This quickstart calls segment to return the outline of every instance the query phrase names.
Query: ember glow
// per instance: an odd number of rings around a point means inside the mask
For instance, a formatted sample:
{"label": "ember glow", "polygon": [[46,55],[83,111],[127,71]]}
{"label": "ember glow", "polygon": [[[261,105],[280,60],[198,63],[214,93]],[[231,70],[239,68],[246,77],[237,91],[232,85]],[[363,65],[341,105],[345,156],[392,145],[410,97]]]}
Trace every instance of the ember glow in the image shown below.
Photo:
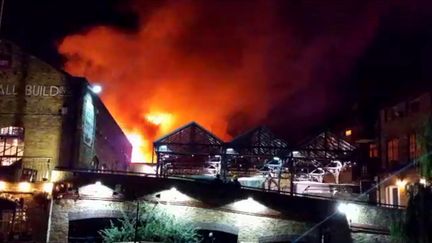
{"label": "ember glow", "polygon": [[[333,31],[328,37],[320,33],[317,38],[313,34],[297,37],[304,26],[296,26],[297,19],[283,19],[274,1],[167,1],[150,9],[141,1],[132,1],[132,9],[139,17],[138,29],[126,31],[108,26],[95,26],[82,33],[66,36],[60,44],[58,50],[66,58],[65,69],[72,75],[85,77],[103,85],[102,99],[123,130],[127,133],[134,147],[133,161],[142,162],[151,160],[152,141],[168,132],[191,121],[196,121],[224,140],[266,120],[271,108],[316,80],[325,80],[340,76],[371,36],[375,27],[374,18],[367,7],[354,21],[341,21],[350,28],[340,30],[336,36]],[[326,23],[333,28],[334,24],[323,15],[324,22],[318,16],[316,21],[317,29],[325,28],[321,24]],[[331,60],[345,60],[334,65]],[[325,95],[319,94],[316,99],[325,99]],[[326,60],[326,67],[322,70],[322,60]],[[295,112],[305,109],[296,107]],[[295,10],[288,7],[294,16]],[[318,100],[319,105],[325,101]]]}

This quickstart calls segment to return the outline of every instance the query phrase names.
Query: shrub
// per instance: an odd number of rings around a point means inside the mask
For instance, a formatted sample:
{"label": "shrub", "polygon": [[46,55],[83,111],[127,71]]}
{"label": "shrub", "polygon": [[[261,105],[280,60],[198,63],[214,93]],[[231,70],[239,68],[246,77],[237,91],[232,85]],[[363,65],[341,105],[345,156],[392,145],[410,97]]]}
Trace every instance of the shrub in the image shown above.
{"label": "shrub", "polygon": [[[152,207],[147,204],[143,204],[140,208],[139,212],[138,223],[136,219],[136,215],[129,215],[124,213],[118,224],[111,223],[110,227],[99,232],[105,242],[117,242],[132,241],[136,240],[141,241],[149,241],[173,243],[199,242],[200,238],[197,232],[197,229],[190,224],[190,222],[185,222],[167,213],[162,208],[156,206]],[[139,226],[136,228],[136,223]]]}

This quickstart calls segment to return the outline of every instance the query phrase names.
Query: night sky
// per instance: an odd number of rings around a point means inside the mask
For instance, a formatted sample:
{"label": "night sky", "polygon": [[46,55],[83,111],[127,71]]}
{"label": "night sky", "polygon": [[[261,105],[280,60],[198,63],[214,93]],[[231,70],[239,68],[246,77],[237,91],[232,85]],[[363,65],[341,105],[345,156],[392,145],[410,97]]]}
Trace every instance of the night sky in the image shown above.
{"label": "night sky", "polygon": [[[211,50],[214,39],[238,31],[226,30],[225,26],[231,25],[231,21],[242,24],[234,25],[247,29],[247,21],[257,22],[248,11],[254,12],[262,4],[271,5],[267,8],[272,9],[270,17],[266,15],[263,19],[270,19],[275,25],[272,36],[282,36],[275,38],[274,47],[265,58],[266,63],[272,88],[276,90],[290,89],[292,84],[286,84],[284,80],[292,77],[292,66],[298,61],[306,60],[305,63],[300,63],[298,69],[304,68],[309,80],[300,85],[296,85],[295,91],[271,103],[266,116],[259,121],[270,125],[273,129],[286,137],[296,138],[339,119],[343,119],[349,111],[355,110],[363,117],[370,117],[380,105],[393,101],[395,96],[430,87],[432,75],[432,4],[425,0],[397,1],[278,1],[223,1],[204,1],[208,6],[199,6],[203,11],[200,24],[195,25],[198,34],[207,33],[210,29],[219,35],[209,34],[205,42],[196,41],[195,33],[190,33],[191,38],[184,38],[184,47],[198,56],[202,53],[208,57],[214,58],[216,64],[225,60],[217,54],[220,49]],[[166,5],[170,1],[139,1],[93,0],[6,0],[4,25],[1,30],[1,35],[17,43],[32,53],[43,58],[57,67],[62,67],[65,60],[58,54],[57,47],[64,37],[71,34],[82,33],[97,25],[113,26],[129,33],[134,33],[147,16]],[[234,134],[248,121],[248,115],[240,111],[232,113],[229,117],[229,128]],[[231,49],[239,48],[234,38],[223,38],[227,45],[221,48],[223,54],[228,45]],[[322,50],[320,43],[334,43]],[[303,58],[304,52],[308,52],[311,57]],[[290,32],[291,39],[285,36],[285,31]],[[259,39],[260,31],[252,33]],[[300,74],[297,81],[303,82]]]}

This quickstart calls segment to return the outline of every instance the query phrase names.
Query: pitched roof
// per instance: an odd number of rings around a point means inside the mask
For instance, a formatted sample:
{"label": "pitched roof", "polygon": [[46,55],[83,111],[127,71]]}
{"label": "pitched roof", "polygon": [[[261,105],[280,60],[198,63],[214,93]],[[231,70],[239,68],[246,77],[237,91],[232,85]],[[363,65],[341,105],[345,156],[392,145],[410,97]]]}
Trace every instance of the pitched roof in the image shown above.
{"label": "pitched roof", "polygon": [[283,140],[275,136],[271,130],[264,126],[260,126],[253,129],[233,139],[228,145],[233,148],[237,151],[241,153],[250,153],[258,155],[275,155],[283,153],[284,151],[288,149],[288,144]]}
{"label": "pitched roof", "polygon": [[157,151],[159,151],[159,148],[163,145],[167,146],[163,150],[163,152],[175,153],[184,154],[213,154],[221,153],[224,142],[216,136],[200,125],[195,122],[191,122],[160,138],[153,143]]}
{"label": "pitched roof", "polygon": [[333,158],[346,157],[352,153],[356,148],[356,146],[330,132],[322,132],[315,137],[304,143],[299,147],[300,153],[308,154],[308,157],[323,158]]}

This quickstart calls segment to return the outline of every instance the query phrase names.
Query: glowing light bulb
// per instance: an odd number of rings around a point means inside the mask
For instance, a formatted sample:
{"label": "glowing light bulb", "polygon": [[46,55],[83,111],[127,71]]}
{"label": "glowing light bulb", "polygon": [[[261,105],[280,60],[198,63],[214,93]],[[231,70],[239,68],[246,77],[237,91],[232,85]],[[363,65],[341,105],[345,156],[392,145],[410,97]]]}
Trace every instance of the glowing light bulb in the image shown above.
{"label": "glowing light bulb", "polygon": [[53,189],[53,183],[49,182],[47,182],[43,184],[43,191],[47,193],[51,193]]}
{"label": "glowing light bulb", "polygon": [[407,181],[402,179],[398,179],[396,182],[397,187],[401,189],[403,189],[407,183]]}
{"label": "glowing light bulb", "polygon": [[92,92],[96,94],[98,94],[102,92],[102,86],[98,85],[93,85],[91,88]]}
{"label": "glowing light bulb", "polygon": [[20,182],[18,185],[18,189],[22,192],[26,192],[30,191],[31,187],[31,184],[28,182]]}
{"label": "glowing light bulb", "polygon": [[6,182],[2,181],[0,181],[0,191],[2,191],[6,190],[7,187]]}

